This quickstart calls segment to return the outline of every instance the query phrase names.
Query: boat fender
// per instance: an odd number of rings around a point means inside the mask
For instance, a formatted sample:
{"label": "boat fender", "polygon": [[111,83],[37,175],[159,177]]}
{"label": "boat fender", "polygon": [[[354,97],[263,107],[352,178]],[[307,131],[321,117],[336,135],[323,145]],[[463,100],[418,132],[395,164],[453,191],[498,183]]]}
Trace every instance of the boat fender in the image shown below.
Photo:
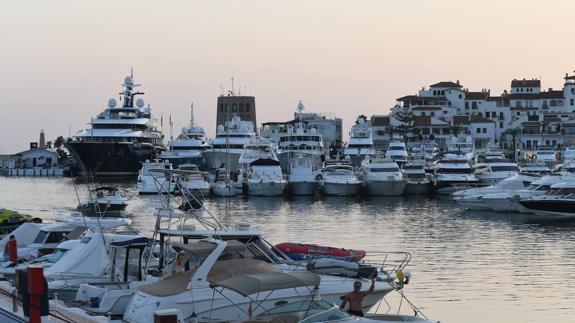
{"label": "boat fender", "polygon": [[404,278],[404,273],[400,270],[399,269],[396,273],[396,276],[398,280],[398,284],[401,286],[403,285],[405,277]]}
{"label": "boat fender", "polygon": [[405,285],[409,284],[410,276],[412,275],[408,272],[404,273],[403,271],[399,270],[396,272],[396,276],[398,280],[398,284],[401,286],[405,284]]}

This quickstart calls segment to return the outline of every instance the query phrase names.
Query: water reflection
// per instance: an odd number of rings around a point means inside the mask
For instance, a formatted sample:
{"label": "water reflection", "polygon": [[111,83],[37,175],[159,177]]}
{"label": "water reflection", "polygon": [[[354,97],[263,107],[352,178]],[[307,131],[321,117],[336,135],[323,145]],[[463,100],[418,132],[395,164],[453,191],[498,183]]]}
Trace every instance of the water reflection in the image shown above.
{"label": "water reflection", "polygon": [[[206,207],[225,224],[233,224],[243,221],[263,231],[271,242],[307,242],[375,251],[384,250],[404,250],[412,253],[413,259],[408,268],[413,274],[412,283],[406,287],[406,294],[431,317],[447,322],[570,322],[575,316],[575,223],[542,222],[525,215],[463,210],[449,200],[416,196],[359,198],[353,197],[292,197],[280,198],[258,197],[207,200]],[[77,204],[75,187],[69,179],[0,178],[0,206],[14,209],[49,219],[53,217],[54,209],[72,210]],[[130,200],[127,210],[135,228],[148,233],[153,229],[155,220],[153,207],[159,203],[158,196],[138,196],[133,183],[122,183],[122,191]],[[81,197],[86,195],[85,186],[77,185],[78,193]]]}

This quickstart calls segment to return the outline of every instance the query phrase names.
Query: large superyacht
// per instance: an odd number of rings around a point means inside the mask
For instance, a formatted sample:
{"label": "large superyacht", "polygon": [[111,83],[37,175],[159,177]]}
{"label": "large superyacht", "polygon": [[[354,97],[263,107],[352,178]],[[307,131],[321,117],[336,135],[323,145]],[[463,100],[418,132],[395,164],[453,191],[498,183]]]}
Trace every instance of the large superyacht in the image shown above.
{"label": "large superyacht", "polygon": [[248,144],[256,135],[253,122],[249,121],[243,121],[239,116],[235,115],[224,125],[218,125],[216,136],[211,142],[212,148],[208,149],[202,153],[208,168],[226,168],[230,171],[235,171],[238,166],[238,161],[240,156],[244,151],[244,145]]}
{"label": "large superyacht", "polygon": [[357,118],[355,125],[351,126],[350,135],[347,146],[344,150],[344,156],[349,156],[352,166],[356,167],[360,167],[364,159],[371,157],[375,155],[375,151],[372,138],[371,129],[365,116],[361,116]]}
{"label": "large superyacht", "polygon": [[79,164],[81,172],[96,176],[106,176],[119,175],[128,176],[137,174],[143,161],[155,159],[165,148],[163,144],[163,135],[155,126],[150,106],[145,106],[144,99],[134,97],[145,93],[133,90],[141,84],[134,83],[132,76],[126,76],[122,85],[124,89],[121,93],[121,106],[117,106],[117,101],[113,98],[108,100],[108,107],[89,122],[91,128],[80,131],[66,142],[66,146]]}
{"label": "large superyacht", "polygon": [[279,134],[279,138],[277,143],[278,149],[278,157],[283,172],[290,174],[290,161],[297,156],[302,155],[306,155],[311,158],[313,167],[320,168],[327,153],[324,147],[322,135],[314,128],[310,128],[302,121],[301,117],[304,106],[300,100],[298,106],[298,121],[294,123],[293,127],[288,128],[287,131]]}

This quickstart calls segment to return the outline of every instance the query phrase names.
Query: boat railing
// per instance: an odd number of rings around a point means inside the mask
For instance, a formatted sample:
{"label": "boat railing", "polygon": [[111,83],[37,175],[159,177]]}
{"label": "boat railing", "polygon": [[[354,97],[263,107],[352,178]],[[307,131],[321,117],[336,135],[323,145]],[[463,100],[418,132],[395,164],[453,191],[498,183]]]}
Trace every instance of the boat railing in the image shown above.
{"label": "boat railing", "polygon": [[367,256],[362,259],[359,263],[362,265],[372,266],[378,268],[378,271],[388,276],[388,278],[391,278],[391,275],[399,271],[404,271],[404,270],[412,259],[411,253],[404,251],[382,251],[380,252],[367,252]]}

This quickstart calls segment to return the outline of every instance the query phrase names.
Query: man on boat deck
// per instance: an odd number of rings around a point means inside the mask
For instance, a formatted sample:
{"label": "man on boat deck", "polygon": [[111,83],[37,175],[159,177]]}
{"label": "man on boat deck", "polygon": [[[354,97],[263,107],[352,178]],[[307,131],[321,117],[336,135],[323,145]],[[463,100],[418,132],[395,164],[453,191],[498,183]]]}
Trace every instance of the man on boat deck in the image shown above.
{"label": "man on boat deck", "polygon": [[343,301],[340,308],[344,309],[346,304],[349,302],[349,306],[348,313],[357,316],[364,317],[363,308],[363,299],[374,291],[375,280],[372,276],[371,281],[371,286],[368,291],[361,291],[362,284],[359,280],[354,283],[354,291],[349,293],[344,296]]}

